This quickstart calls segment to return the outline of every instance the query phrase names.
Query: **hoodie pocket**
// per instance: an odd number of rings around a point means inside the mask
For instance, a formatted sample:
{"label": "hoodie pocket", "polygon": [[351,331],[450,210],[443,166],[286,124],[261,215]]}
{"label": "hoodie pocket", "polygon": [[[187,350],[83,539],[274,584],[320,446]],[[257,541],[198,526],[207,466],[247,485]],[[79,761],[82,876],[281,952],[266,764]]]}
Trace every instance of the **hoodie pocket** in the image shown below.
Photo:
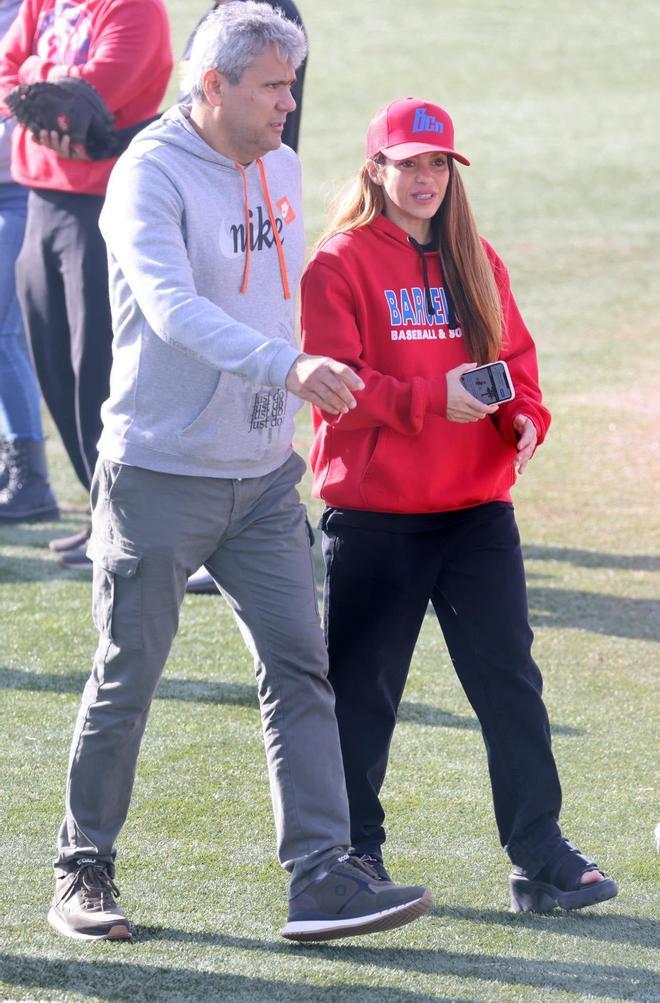
{"label": "hoodie pocket", "polygon": [[227,416],[224,388],[225,374],[218,373],[216,382],[211,394],[207,401],[195,417],[180,430],[178,437],[179,451],[190,455],[195,458],[215,457],[218,453],[218,444],[223,434],[223,426],[226,422]]}

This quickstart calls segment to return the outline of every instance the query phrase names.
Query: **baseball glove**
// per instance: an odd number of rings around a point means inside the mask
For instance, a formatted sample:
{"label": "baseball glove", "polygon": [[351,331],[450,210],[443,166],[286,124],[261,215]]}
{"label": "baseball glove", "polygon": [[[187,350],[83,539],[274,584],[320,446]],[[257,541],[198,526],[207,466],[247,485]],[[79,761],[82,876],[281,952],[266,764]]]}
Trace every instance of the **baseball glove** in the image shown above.
{"label": "baseball glove", "polygon": [[100,160],[119,156],[134,137],[148,122],[144,122],[119,130],[114,128],[115,119],[98,91],[80,78],[64,77],[54,82],[38,82],[17,87],[5,97],[4,102],[16,119],[37,137],[41,130],[57,131],[60,136],[68,135],[72,144],[81,144],[92,160]]}

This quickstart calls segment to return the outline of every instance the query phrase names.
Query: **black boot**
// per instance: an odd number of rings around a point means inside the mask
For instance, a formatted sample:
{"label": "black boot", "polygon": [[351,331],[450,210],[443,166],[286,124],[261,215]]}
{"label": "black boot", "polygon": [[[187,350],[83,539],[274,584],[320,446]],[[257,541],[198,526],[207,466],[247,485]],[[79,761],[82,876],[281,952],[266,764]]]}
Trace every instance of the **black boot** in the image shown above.
{"label": "black boot", "polygon": [[48,480],[44,443],[42,440],[18,439],[6,443],[8,478],[6,485],[0,492],[0,522],[11,522],[53,520],[59,519],[59,511]]}

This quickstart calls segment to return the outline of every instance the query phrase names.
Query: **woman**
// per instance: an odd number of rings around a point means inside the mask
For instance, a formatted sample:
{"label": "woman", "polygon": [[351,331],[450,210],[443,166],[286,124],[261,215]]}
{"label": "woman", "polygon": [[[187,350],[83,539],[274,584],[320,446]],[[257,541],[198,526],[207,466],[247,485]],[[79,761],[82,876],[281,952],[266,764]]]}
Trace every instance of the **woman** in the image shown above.
{"label": "woman", "polygon": [[[509,882],[514,911],[546,911],[554,907],[577,908],[614,897],[617,884],[562,837],[558,824],[561,796],[539,670],[532,658],[522,555],[509,490],[546,434],[551,419],[539,391],[535,346],[512,297],[507,270],[490,245],[479,237],[456,164],[470,162],[454,149],[453,124],[447,112],[430,102],[408,99],[394,102],[372,119],[367,134],[367,159],[352,189],[348,191],[304,276],[302,310],[304,351],[330,355],[354,367],[365,383],[354,409],[338,415],[316,412],[312,461],[315,494],[324,499],[325,625],[351,811],[352,839],[356,852],[388,879],[382,858],[384,814],[379,799],[396,715],[418,634],[430,599],[440,624],[457,673],[480,722],[486,746],[499,836],[514,866]],[[499,358],[508,362],[516,397],[505,404],[484,404],[466,391],[460,381],[461,374]]]}

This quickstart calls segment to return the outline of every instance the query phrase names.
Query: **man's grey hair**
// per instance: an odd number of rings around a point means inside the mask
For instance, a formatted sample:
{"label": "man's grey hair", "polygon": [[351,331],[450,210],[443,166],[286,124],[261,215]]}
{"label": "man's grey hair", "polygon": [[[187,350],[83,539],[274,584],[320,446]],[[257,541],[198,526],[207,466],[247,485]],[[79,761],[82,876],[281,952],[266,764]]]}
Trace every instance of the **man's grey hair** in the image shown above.
{"label": "man's grey hair", "polygon": [[206,17],[196,34],[193,42],[188,68],[186,85],[193,100],[199,102],[205,100],[201,83],[203,74],[208,68],[215,68],[225,76],[230,84],[238,84],[243,73],[268,46],[274,46],[280,57],[297,69],[307,54],[307,44],[303,29],[287,18],[279,8],[275,9],[268,4],[246,0],[234,0],[221,5]]}

